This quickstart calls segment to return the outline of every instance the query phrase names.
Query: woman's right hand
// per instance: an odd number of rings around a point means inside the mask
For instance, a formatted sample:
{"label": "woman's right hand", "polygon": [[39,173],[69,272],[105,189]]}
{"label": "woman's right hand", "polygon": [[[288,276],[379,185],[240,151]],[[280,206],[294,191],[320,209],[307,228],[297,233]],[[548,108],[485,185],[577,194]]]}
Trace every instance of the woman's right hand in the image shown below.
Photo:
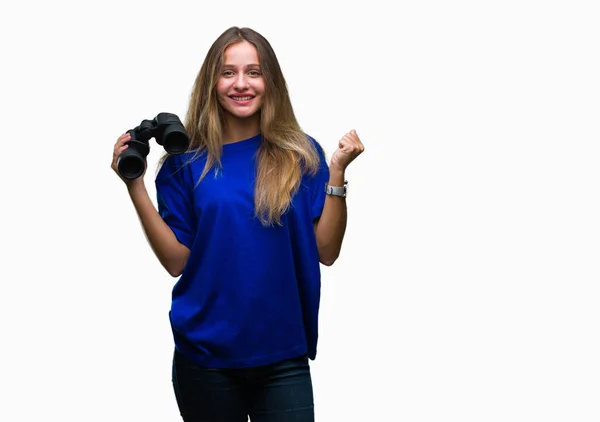
{"label": "woman's right hand", "polygon": [[113,156],[112,160],[111,167],[119,177],[128,187],[136,183],[143,183],[143,179],[145,171],[139,177],[135,179],[128,179],[124,178],[119,174],[117,165],[118,159],[122,152],[128,148],[127,142],[131,141],[131,135],[128,133],[123,133],[117,140],[114,146],[113,151]]}

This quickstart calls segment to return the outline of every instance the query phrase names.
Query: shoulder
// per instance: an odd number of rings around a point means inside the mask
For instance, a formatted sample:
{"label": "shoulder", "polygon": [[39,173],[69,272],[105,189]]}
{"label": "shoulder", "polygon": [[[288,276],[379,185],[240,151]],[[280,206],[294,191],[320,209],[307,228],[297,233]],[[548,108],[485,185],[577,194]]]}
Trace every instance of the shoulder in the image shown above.
{"label": "shoulder", "polygon": [[192,153],[182,153],[184,154],[173,155],[169,154],[163,157],[160,161],[157,176],[157,180],[163,180],[175,177],[183,180],[190,171],[189,167],[195,160],[199,158]]}
{"label": "shoulder", "polygon": [[315,137],[307,133],[304,133],[307,138],[311,143],[312,145],[316,147],[321,148],[321,146],[319,142],[317,141]]}
{"label": "shoulder", "polygon": [[325,157],[325,151],[321,144],[314,137],[309,134],[305,133],[306,136],[309,140],[312,146],[317,152],[321,158],[322,159],[326,158]]}
{"label": "shoulder", "polygon": [[326,152],[322,145],[312,135],[306,134],[307,137],[310,141],[312,146],[316,152],[318,157],[317,163],[314,164],[318,167],[319,171],[323,171],[328,168],[327,161],[327,157]]}
{"label": "shoulder", "polygon": [[316,179],[319,181],[324,178],[328,178],[328,172],[329,170],[325,150],[321,144],[317,140],[317,139],[309,134],[305,133],[306,136],[313,151],[307,154],[306,159],[307,161],[303,163],[304,173],[312,179]]}

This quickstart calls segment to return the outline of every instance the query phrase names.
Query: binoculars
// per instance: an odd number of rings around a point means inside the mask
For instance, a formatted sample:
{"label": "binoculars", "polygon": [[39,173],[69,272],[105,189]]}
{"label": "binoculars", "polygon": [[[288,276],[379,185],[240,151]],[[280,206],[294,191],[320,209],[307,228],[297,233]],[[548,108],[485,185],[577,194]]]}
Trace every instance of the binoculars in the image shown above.
{"label": "binoculars", "polygon": [[127,131],[131,136],[131,140],[127,142],[128,148],[123,151],[118,158],[117,163],[117,169],[119,174],[126,179],[135,179],[141,176],[146,168],[146,158],[150,151],[149,140],[154,137],[157,143],[163,147],[167,153],[175,155],[184,153],[189,147],[190,142],[184,126],[177,115],[169,113],[159,113],[153,120],[143,120],[139,126]]}

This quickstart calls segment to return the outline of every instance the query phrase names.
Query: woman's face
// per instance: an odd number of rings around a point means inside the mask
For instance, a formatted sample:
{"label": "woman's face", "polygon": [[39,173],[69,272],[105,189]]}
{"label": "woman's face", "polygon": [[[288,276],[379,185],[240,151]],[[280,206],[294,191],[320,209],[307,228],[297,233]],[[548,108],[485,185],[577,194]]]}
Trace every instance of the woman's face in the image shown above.
{"label": "woman's face", "polygon": [[258,112],[262,106],[265,84],[261,70],[257,51],[253,44],[243,41],[230,46],[225,50],[223,63],[217,85],[218,100],[225,111],[238,118],[249,118]]}

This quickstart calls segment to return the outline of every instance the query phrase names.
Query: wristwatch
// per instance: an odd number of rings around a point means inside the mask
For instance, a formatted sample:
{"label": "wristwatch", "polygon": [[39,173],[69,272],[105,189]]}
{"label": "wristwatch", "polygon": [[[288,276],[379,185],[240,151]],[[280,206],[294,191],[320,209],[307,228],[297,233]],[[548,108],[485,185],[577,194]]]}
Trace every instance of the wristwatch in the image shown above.
{"label": "wristwatch", "polygon": [[327,183],[325,183],[325,193],[328,195],[339,196],[345,198],[347,194],[347,190],[348,182],[347,180],[344,181],[344,185],[343,187],[339,187],[331,186]]}

